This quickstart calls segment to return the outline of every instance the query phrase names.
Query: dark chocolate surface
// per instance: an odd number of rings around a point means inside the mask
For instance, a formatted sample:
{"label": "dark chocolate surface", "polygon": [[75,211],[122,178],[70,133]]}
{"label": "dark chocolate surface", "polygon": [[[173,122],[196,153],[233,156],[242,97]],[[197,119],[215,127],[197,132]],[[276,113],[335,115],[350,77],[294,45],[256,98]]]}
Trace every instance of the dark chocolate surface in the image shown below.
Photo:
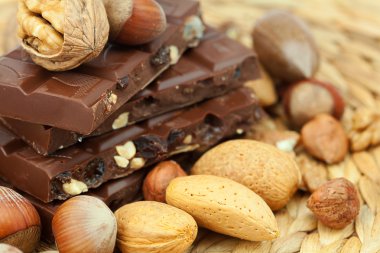
{"label": "dark chocolate surface", "polygon": [[[90,136],[100,135],[136,122],[196,103],[205,99],[219,96],[233,89],[240,87],[245,81],[257,78],[259,72],[255,55],[252,51],[246,48],[239,43],[212,29],[208,29],[203,40],[198,47],[187,51],[179,62],[167,70],[155,81],[122,106],[94,131]],[[59,149],[67,147],[87,137],[73,132],[3,117],[3,123],[14,133],[25,141],[40,154],[44,155],[51,154]]]}
{"label": "dark chocolate surface", "polygon": [[33,63],[23,50],[17,49],[4,57],[0,58],[0,115],[34,123],[52,126],[84,134],[91,134],[103,121],[148,84],[170,65],[170,46],[176,46],[180,56],[187,47],[194,44],[194,39],[183,33],[190,31],[192,25],[188,23],[188,16],[199,15],[199,2],[191,0],[158,0],[167,15],[168,24],[167,29],[160,37],[148,44],[136,47],[128,47],[109,44],[97,58],[71,71],[61,72],[50,72]]}
{"label": "dark chocolate surface", "polygon": [[[124,178],[110,181],[98,188],[94,189],[85,194],[101,199],[104,202],[114,211],[123,205],[142,199],[141,187],[147,170],[140,170]],[[45,241],[45,242],[54,243],[54,237],[52,231],[51,225],[53,217],[57,209],[64,202],[56,200],[56,201],[49,203],[45,203],[23,192],[18,192],[28,199],[35,207],[38,212],[41,219],[42,231],[42,235],[41,239]],[[0,179],[0,185],[12,188],[14,187]]]}
{"label": "dark chocolate surface", "polygon": [[[165,159],[172,155],[210,146],[215,144],[223,138],[235,134],[238,128],[245,129],[249,128],[252,123],[261,116],[262,112],[255,99],[249,90],[242,88],[231,92],[226,95],[209,100],[193,107],[175,111],[104,135],[87,139],[82,143],[60,151],[53,156],[45,157],[39,155],[31,148],[3,127],[0,128],[0,176],[23,191],[45,202],[49,202],[55,199],[66,199],[73,195],[65,192],[65,186],[74,182],[80,182],[88,188],[96,188],[106,181],[128,175],[134,171]],[[129,164],[119,164],[116,158],[122,156],[116,148],[124,145],[131,140],[137,151],[132,158],[128,158]]]}

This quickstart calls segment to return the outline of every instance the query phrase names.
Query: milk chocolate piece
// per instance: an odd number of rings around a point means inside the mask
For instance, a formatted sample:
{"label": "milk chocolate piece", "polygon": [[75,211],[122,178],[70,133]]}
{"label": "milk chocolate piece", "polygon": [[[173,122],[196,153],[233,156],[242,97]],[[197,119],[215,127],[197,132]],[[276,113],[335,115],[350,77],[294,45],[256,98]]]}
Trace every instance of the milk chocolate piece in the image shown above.
{"label": "milk chocolate piece", "polygon": [[[97,189],[93,189],[85,195],[94,196],[107,204],[113,211],[126,204],[142,199],[142,195],[141,191],[142,183],[146,173],[146,170],[140,170],[126,177],[108,182]],[[54,243],[54,238],[51,227],[52,219],[57,209],[64,202],[57,200],[50,203],[45,203],[23,192],[18,191],[33,204],[38,212],[41,219],[42,231],[41,239],[47,242]],[[0,185],[15,189],[13,186],[1,179],[0,180]]]}
{"label": "milk chocolate piece", "polygon": [[114,113],[90,135],[84,136],[77,133],[64,130],[3,117],[3,123],[14,133],[25,141],[40,154],[44,155],[51,154],[59,149],[67,147],[89,136],[96,136],[161,114],[170,111],[193,104],[208,98],[219,96],[242,85],[245,81],[257,78],[259,73],[256,58],[254,53],[237,42],[209,28],[205,39],[198,47],[186,52],[179,62],[163,73],[157,80],[135,96]]}
{"label": "milk chocolate piece", "polygon": [[241,132],[250,127],[252,123],[262,115],[262,111],[253,95],[247,89],[241,88],[226,95],[212,99],[190,108],[179,110],[103,135],[86,140],[82,143],[60,151],[53,156],[45,157],[39,155],[31,148],[4,128],[0,128],[0,176],[23,191],[45,202],[49,202],[58,199],[63,200],[80,193],[76,189],[89,188],[96,188],[108,180],[126,176],[137,170],[167,158],[172,155],[212,146],[223,138]]}
{"label": "milk chocolate piece", "polygon": [[152,81],[174,61],[182,55],[186,48],[198,40],[202,33],[197,34],[192,32],[198,24],[188,17],[199,15],[199,2],[191,0],[158,0],[167,15],[168,24],[167,29],[160,37],[148,44],[134,47],[129,47],[109,44],[96,59],[73,70],[65,72],[50,72],[33,63],[23,50],[19,48],[0,59],[0,115],[21,120],[55,127],[84,134],[90,134],[109,116]]}

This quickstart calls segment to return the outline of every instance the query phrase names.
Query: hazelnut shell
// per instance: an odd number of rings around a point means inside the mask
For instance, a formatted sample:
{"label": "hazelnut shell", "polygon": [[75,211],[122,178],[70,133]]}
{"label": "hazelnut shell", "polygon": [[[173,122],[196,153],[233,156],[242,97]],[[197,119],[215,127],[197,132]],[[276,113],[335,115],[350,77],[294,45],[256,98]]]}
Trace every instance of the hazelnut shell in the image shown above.
{"label": "hazelnut shell", "polygon": [[166,18],[165,14],[161,6],[154,0],[134,0],[132,14],[128,20],[126,20],[115,39],[115,42],[122,44],[129,45],[137,45],[147,43],[155,39],[165,31],[167,25]]}
{"label": "hazelnut shell", "polygon": [[40,218],[35,208],[28,200],[13,190],[5,187],[0,186],[0,242],[12,245],[27,253],[32,252],[38,244],[40,236]]}
{"label": "hazelnut shell", "polygon": [[82,195],[71,198],[63,203],[58,209],[55,214],[52,221],[52,228],[57,247],[60,253],[70,252],[92,252],[113,253],[116,241],[116,231],[117,233],[116,220],[112,211],[106,206],[104,202],[94,197]]}
{"label": "hazelnut shell", "polygon": [[180,165],[173,161],[165,161],[158,164],[153,170],[149,172],[144,181],[143,186],[143,192],[145,200],[149,200],[161,202],[165,203],[166,193],[166,189],[172,179],[182,176],[187,176],[186,172],[180,167]]}
{"label": "hazelnut shell", "polygon": [[[308,79],[294,84],[286,88],[283,97],[283,103],[285,111],[291,122],[296,127],[300,127],[318,114],[323,113],[328,113],[338,119],[340,119],[344,112],[345,106],[344,100],[337,89],[331,84],[313,79]],[[295,93],[305,91],[305,89],[302,90],[298,88],[301,88],[306,85],[310,86],[306,94],[297,94]],[[313,85],[317,89],[325,89],[326,92],[316,91],[318,90],[313,91]],[[303,100],[299,101],[292,101],[295,95]],[[321,94],[326,95],[327,92],[330,97],[321,96],[317,96],[317,94]],[[332,102],[332,107],[327,108],[330,102]]]}

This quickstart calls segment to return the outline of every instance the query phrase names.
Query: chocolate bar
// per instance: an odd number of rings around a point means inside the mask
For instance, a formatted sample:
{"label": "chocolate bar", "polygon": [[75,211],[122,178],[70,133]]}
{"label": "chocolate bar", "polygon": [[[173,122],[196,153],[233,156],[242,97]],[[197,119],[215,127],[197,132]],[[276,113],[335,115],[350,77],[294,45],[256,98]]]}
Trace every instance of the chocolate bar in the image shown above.
{"label": "chocolate bar", "polygon": [[20,139],[16,137],[4,127],[0,128],[0,175],[21,190],[45,202],[49,202],[58,199],[63,200],[87,190],[89,188],[96,188],[108,180],[126,176],[137,170],[167,158],[173,155],[211,146],[215,144],[223,138],[248,129],[254,121],[261,117],[262,111],[252,93],[248,89],[241,88],[223,96],[212,99],[190,108],[174,111],[110,133],[96,137],[89,138],[82,143],[60,151],[49,157],[40,156]]}
{"label": "chocolate bar", "polygon": [[0,59],[0,115],[21,120],[55,127],[84,134],[90,134],[109,116],[152,81],[162,72],[178,60],[187,47],[196,45],[203,33],[203,25],[199,16],[199,2],[191,0],[157,0],[162,6],[167,16],[168,23],[166,31],[157,39],[145,45],[134,47],[129,47],[109,44],[97,58],[71,71],[63,72],[50,72],[33,63],[23,50],[19,48]]}
{"label": "chocolate bar", "polygon": [[[126,204],[142,199],[141,189],[143,180],[146,174],[146,170],[140,170],[124,178],[110,181],[98,188],[92,190],[86,194],[100,199],[108,205],[113,211]],[[56,211],[63,201],[57,201],[59,200],[49,203],[44,203],[33,197],[25,193],[18,191],[33,204],[38,212],[41,219],[42,231],[42,239],[46,242],[54,243],[54,239],[51,227],[52,219]],[[11,188],[15,188],[4,180],[0,179],[0,185]]]}
{"label": "chocolate bar", "polygon": [[[257,78],[259,73],[256,58],[254,53],[237,42],[209,28],[204,39],[198,47],[186,52],[179,62],[166,71],[153,83],[140,92],[115,112],[89,136],[100,135],[164,113],[170,111],[193,104],[208,98],[219,96],[242,85],[244,81]],[[87,137],[73,132],[3,117],[2,122],[14,133],[25,141],[40,154],[44,155],[51,154],[59,149],[67,147]]]}

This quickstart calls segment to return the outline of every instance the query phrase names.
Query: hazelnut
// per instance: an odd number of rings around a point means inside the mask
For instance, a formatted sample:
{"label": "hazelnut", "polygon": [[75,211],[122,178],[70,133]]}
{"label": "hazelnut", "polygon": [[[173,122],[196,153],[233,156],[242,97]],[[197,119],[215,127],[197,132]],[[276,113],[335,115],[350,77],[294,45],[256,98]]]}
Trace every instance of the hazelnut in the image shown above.
{"label": "hazelnut", "polygon": [[288,87],[285,92],[283,102],[284,108],[292,124],[296,127],[300,127],[318,114],[323,113],[327,113],[332,115],[338,119],[342,116],[345,106],[344,100],[336,88],[330,84],[314,80],[305,80]]}
{"label": "hazelnut", "polygon": [[74,197],[66,201],[59,207],[54,216],[52,222],[52,228],[58,251],[62,253],[69,252],[97,252],[112,253],[115,247],[117,230],[115,217],[110,209],[100,200],[94,197],[82,195]]}
{"label": "hazelnut", "polygon": [[169,184],[171,180],[177,177],[186,176],[186,172],[180,167],[180,165],[173,161],[165,161],[158,164],[153,170],[149,172],[143,183],[143,192],[145,200],[151,200],[165,203],[166,189]]}
{"label": "hazelnut", "polygon": [[13,246],[6,244],[0,243],[0,252],[5,253],[22,253],[19,249]]}
{"label": "hazelnut", "polygon": [[302,20],[285,11],[274,10],[268,13],[257,21],[252,35],[253,39],[254,47],[259,57],[259,59],[271,76],[285,82],[295,82],[312,77],[317,70],[319,65],[319,54],[314,39],[307,26]]}
{"label": "hazelnut", "polygon": [[108,39],[109,27],[107,16],[102,0],[56,0],[46,1],[20,0],[17,18],[19,25],[18,34],[22,41],[22,47],[28,52],[35,63],[49,70],[56,71],[62,71],[72,69],[98,56],[104,47]]}
{"label": "hazelnut", "polygon": [[337,178],[327,182],[318,188],[308,199],[307,206],[315,215],[320,222],[329,227],[335,229],[340,229],[350,224],[358,214],[360,209],[360,204],[357,190],[351,182],[344,178]]}
{"label": "hazelnut", "polygon": [[25,198],[13,190],[5,187],[0,186],[0,242],[14,246],[26,253],[33,252],[39,242],[41,227],[40,218],[34,206]]}
{"label": "hazelnut", "polygon": [[160,5],[154,0],[125,0],[123,1],[103,0],[105,5],[110,25],[110,40],[125,45],[135,45],[147,43],[155,39],[165,31],[167,25],[165,13]]}
{"label": "hazelnut", "polygon": [[348,139],[344,129],[340,122],[333,117],[327,114],[319,114],[312,120],[305,124],[301,131],[301,138],[305,148],[309,154],[329,164],[340,162],[343,160],[348,151]]}

